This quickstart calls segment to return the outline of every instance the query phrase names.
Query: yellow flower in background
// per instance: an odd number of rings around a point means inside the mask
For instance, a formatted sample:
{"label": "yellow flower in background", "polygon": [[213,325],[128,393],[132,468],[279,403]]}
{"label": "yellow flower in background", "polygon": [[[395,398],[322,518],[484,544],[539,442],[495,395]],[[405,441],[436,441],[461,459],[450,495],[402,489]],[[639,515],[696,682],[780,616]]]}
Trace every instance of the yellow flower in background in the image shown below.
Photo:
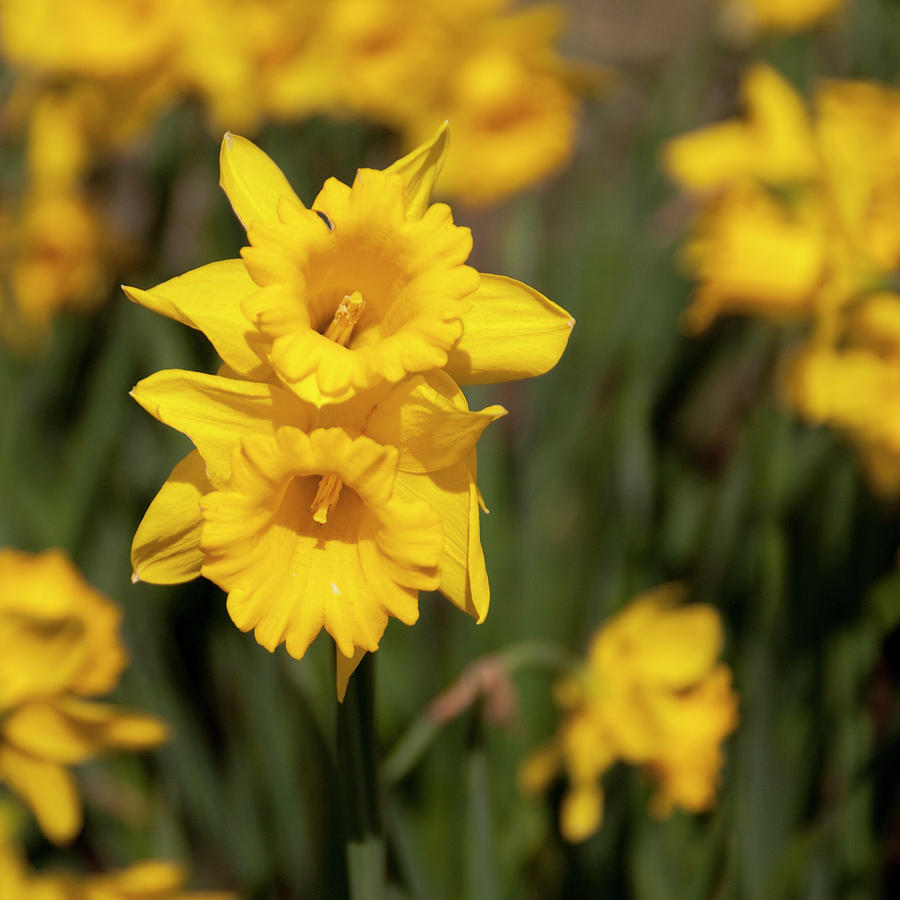
{"label": "yellow flower in background", "polygon": [[683,318],[684,329],[694,334],[704,330],[722,313],[742,313],[805,319],[815,314],[817,300],[827,271],[828,255],[827,237],[818,227],[814,216],[801,209],[787,210],[764,189],[748,184],[729,191],[709,204],[697,221],[693,235],[682,250],[682,259],[700,283]]}
{"label": "yellow flower in background", "polygon": [[98,77],[129,76],[158,64],[169,49],[175,5],[157,0],[21,0],[5,0],[0,7],[0,48],[9,61],[15,65],[56,75],[82,75]]}
{"label": "yellow flower in background", "polygon": [[716,661],[722,646],[722,629],[717,610],[702,604],[679,605],[685,593],[681,584],[666,584],[641,594],[600,628],[591,641],[582,673],[560,681],[555,692],[564,716],[556,737],[524,763],[519,777],[526,792],[542,791],[562,768],[569,782],[560,811],[560,830],[569,841],[584,840],[600,826],[603,812],[602,774],[618,760],[644,767],[659,785],[650,805],[654,815],[667,816],[675,806],[694,812],[709,810],[714,803],[723,761],[721,742],[737,725],[737,704],[728,667]]}
{"label": "yellow flower in background", "polygon": [[[861,346],[838,350],[814,344],[795,353],[785,367],[782,389],[787,403],[811,424],[831,426],[841,432],[859,452],[863,468],[873,489],[886,496],[896,496],[900,491],[900,360],[895,352],[889,356]],[[892,317],[900,313],[900,298],[883,296]]]}
{"label": "yellow flower in background", "polygon": [[193,891],[183,888],[188,875],[182,867],[173,863],[161,861],[146,861],[109,874],[95,875],[77,875],[55,870],[48,873],[38,873],[31,870],[11,824],[4,821],[4,810],[0,808],[0,896],[6,900],[236,900],[236,896],[230,892]]}
{"label": "yellow flower in background", "polygon": [[473,24],[470,19],[446,48],[446,65],[415,115],[407,117],[403,127],[411,144],[425,139],[441,119],[450,120],[454,137],[442,176],[441,192],[476,206],[496,202],[557,172],[569,159],[574,148],[578,101],[575,90],[575,70],[560,58],[555,49],[562,25],[562,8],[555,4],[541,4],[516,12],[486,8]]}
{"label": "yellow flower in background", "polygon": [[846,0],[722,0],[721,25],[725,36],[741,43],[754,39],[762,31],[793,32],[804,30],[815,26],[832,18],[846,5]]}
{"label": "yellow flower in background", "polygon": [[6,217],[0,219],[0,241],[13,248],[10,270],[4,273],[10,288],[6,293],[0,285],[0,307],[4,319],[0,332],[11,342],[43,334],[54,316],[63,308],[80,309],[95,305],[106,296],[107,285],[106,242],[101,224],[81,194],[60,192],[31,198],[15,224]]}
{"label": "yellow flower in background", "polygon": [[834,313],[879,287],[900,264],[900,219],[894,214],[900,199],[900,91],[860,82],[824,82],[815,93],[814,114],[807,113],[799,95],[771,68],[756,65],[747,72],[743,87],[748,109],[747,118],[713,125],[670,141],[664,151],[664,162],[673,179],[702,203],[696,235],[684,259],[699,283],[696,305],[688,313],[688,322],[704,328],[721,312],[794,313],[810,319],[823,316],[832,330]]}
{"label": "yellow flower in background", "polygon": [[197,449],[178,465],[149,509],[135,537],[132,553],[135,579],[172,584],[202,574],[228,591],[228,610],[236,624],[272,651],[281,643],[297,658],[324,627],[338,645],[339,692],[362,653],[376,650],[390,615],[412,625],[418,615],[418,591],[437,589],[480,622],[488,612],[489,592],[480,540],[474,445],[485,426],[505,412],[500,406],[471,413],[456,382],[488,382],[540,374],[556,364],[574,324],[568,313],[525,285],[497,276],[482,276],[464,264],[472,243],[469,231],[453,225],[448,206],[428,202],[446,147],[445,127],[432,140],[383,171],[361,170],[351,188],[331,178],[310,210],[302,205],[275,164],[248,140],[226,135],[222,152],[222,183],[251,240],[241,259],[211,264],[146,291],[125,288],[134,301],[205,332],[226,364],[216,377],[186,372],[160,372],[137,385],[132,395],[154,416],[189,435]]}
{"label": "yellow flower in background", "polygon": [[31,109],[27,125],[26,147],[29,179],[18,205],[10,200],[0,219],[0,241],[5,251],[0,258],[0,334],[12,343],[44,335],[52,318],[64,308],[88,308],[106,297],[112,243],[105,235],[99,214],[94,210],[82,185],[93,154],[87,123],[91,106],[90,98],[83,93],[42,93]]}
{"label": "yellow flower in background", "polygon": [[683,317],[686,330],[702,331],[723,313],[754,314],[808,323],[811,335],[785,368],[784,399],[809,422],[837,427],[859,451],[870,481],[879,492],[892,495],[900,491],[900,448],[892,432],[893,395],[900,372],[900,297],[892,289],[900,263],[900,91],[872,83],[830,80],[818,85],[810,113],[795,90],[769,67],[755,66],[743,79],[747,117],[707,127],[669,142],[663,160],[673,178],[700,202],[692,235],[683,249],[684,264],[698,282],[692,304]]}
{"label": "yellow flower in background", "polygon": [[34,812],[44,833],[55,842],[69,841],[81,827],[82,811],[74,780],[68,769],[108,750],[152,747],[167,739],[167,727],[153,717],[89,699],[113,689],[128,659],[117,633],[121,616],[117,607],[86,583],[64,553],[52,550],[36,556],[8,548],[0,551],[0,780],[21,796]]}
{"label": "yellow flower in background", "polygon": [[699,193],[720,190],[741,179],[756,179],[773,185],[811,179],[818,173],[819,162],[813,140],[813,127],[804,101],[787,81],[768,65],[756,64],[748,69],[741,82],[741,97],[745,112],[743,117],[709,125],[670,140],[663,148],[663,163],[670,176],[688,192]]}

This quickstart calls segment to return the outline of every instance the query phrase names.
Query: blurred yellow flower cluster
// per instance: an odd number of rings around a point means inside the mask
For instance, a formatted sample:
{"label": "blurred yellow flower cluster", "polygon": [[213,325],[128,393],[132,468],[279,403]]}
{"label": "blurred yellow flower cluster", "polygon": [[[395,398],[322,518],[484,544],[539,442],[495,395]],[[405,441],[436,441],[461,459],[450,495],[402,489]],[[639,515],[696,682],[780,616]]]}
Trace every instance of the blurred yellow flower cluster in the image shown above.
{"label": "blurred yellow flower cluster", "polygon": [[[83,815],[78,790],[68,769],[107,751],[150,748],[169,738],[166,724],[152,716],[91,699],[114,688],[128,659],[118,634],[121,612],[111,601],[87,584],[67,556],[57,549],[34,555],[6,547],[0,550],[0,783],[5,783],[30,807],[46,837],[59,844],[70,841],[81,828]],[[187,876],[178,865],[159,861],[143,862],[109,875],[32,874],[15,834],[19,817],[8,799],[0,803],[0,899],[11,900],[236,900],[231,893],[199,893],[182,890]]]}
{"label": "blurred yellow flower cluster", "polygon": [[454,225],[449,207],[429,199],[446,151],[447,129],[444,125],[431,140],[384,170],[360,169],[351,187],[329,178],[310,209],[305,207],[274,162],[250,141],[226,134],[221,152],[221,182],[250,240],[238,259],[208,264],[147,291],[126,287],[130,299],[206,333],[225,363],[216,376],[182,371],[161,371],[136,385],[132,396],[154,416],[188,435],[197,449],[177,465],[139,526],[131,552],[135,579],[172,584],[203,575],[228,592],[228,610],[235,623],[272,651],[281,643],[298,659],[324,627],[338,647],[339,693],[364,652],[376,650],[390,615],[410,625],[418,618],[418,590],[440,590],[452,603],[481,621],[487,613],[489,592],[480,540],[475,445],[485,426],[506,412],[499,405],[471,413],[457,383],[490,382],[541,374],[558,361],[574,323],[569,314],[535,291],[512,279],[480,274],[466,264],[472,245],[470,230]]}
{"label": "blurred yellow flower cluster", "polygon": [[449,158],[442,189],[471,203],[490,203],[530,185],[560,168],[572,152],[578,104],[574,86],[585,78],[554,50],[561,23],[560,8],[551,2],[518,10],[507,0],[466,0],[462,2],[395,0],[163,0],[5,0],[0,6],[0,52],[17,77],[5,116],[7,127],[19,126],[27,143],[25,191],[0,215],[0,243],[5,247],[0,282],[8,282],[5,332],[40,333],[58,309],[93,304],[105,298],[114,260],[123,252],[107,235],[112,230],[101,220],[99,197],[87,187],[92,168],[121,151],[175,103],[190,97],[201,103],[214,130],[253,131],[269,120],[299,120],[314,115],[363,118],[398,131],[409,148],[421,143],[443,119],[454,122],[455,146]]}
{"label": "blurred yellow flower cluster", "polygon": [[224,892],[190,891],[184,889],[186,875],[181,866],[163,861],[149,861],[136,864],[112,874],[78,875],[60,872],[35,874],[29,870],[20,847],[0,828],[0,896],[7,900],[236,900],[234,894]]}
{"label": "blurred yellow flower cluster", "polygon": [[785,368],[785,394],[790,404],[813,423],[826,423],[842,430],[859,449],[874,487],[890,494],[900,490],[900,431],[891,412],[900,372],[900,294],[896,289],[900,251],[900,91],[865,82],[829,81],[818,86],[811,112],[796,91],[771,68],[759,64],[748,71],[742,85],[747,115],[673,139],[665,149],[665,163],[673,178],[701,203],[694,233],[685,248],[685,262],[699,285],[683,322],[690,331],[704,330],[720,313],[749,313],[808,324],[810,337]]}
{"label": "blurred yellow flower cluster", "polygon": [[725,35],[739,42],[744,42],[756,38],[760,32],[796,32],[815,26],[834,17],[846,4],[846,0],[722,0],[721,23]]}
{"label": "blurred yellow flower cluster", "polygon": [[35,556],[8,548],[0,550],[0,779],[29,804],[46,836],[57,842],[68,842],[81,827],[82,813],[78,792],[68,766],[80,764],[107,750],[153,747],[168,738],[167,727],[154,717],[90,699],[113,689],[128,659],[117,632],[122,614],[112,602],[88,585],[65,555],[55,550]]}
{"label": "blurred yellow flower cluster", "polygon": [[663,818],[676,806],[698,813],[713,806],[723,760],[721,742],[737,726],[737,703],[727,665],[716,661],[722,647],[722,628],[717,610],[702,604],[678,606],[684,594],[683,585],[666,584],[638,595],[626,609],[606,622],[592,638],[584,667],[576,676],[567,676],[556,685],[556,698],[564,717],[556,736],[527,760],[520,771],[521,787],[531,793],[544,790],[562,768],[569,782],[560,811],[560,830],[569,841],[583,841],[599,827],[603,813],[603,794],[599,779],[617,760],[644,767],[658,783],[650,811]]}

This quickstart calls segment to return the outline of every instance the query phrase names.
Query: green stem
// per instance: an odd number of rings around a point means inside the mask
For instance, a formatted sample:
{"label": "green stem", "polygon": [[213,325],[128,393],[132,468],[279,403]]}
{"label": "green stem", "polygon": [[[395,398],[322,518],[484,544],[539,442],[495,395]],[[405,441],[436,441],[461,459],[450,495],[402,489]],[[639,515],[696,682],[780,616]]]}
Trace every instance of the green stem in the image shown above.
{"label": "green stem", "polygon": [[375,667],[374,654],[366,654],[351,678],[343,703],[338,705],[337,722],[337,750],[338,764],[343,790],[343,807],[345,815],[345,839],[351,900],[382,900],[385,896],[385,846],[383,836],[383,818],[380,794],[374,689]]}
{"label": "green stem", "polygon": [[[448,720],[434,717],[434,704],[430,704],[417,717],[397,742],[387,756],[382,767],[382,774],[387,784],[393,784],[403,779],[415,766]],[[576,666],[578,662],[557,646],[537,641],[528,641],[510,646],[494,654],[489,654],[470,664],[459,677],[464,680],[470,671],[488,658],[494,658],[504,666],[509,677],[521,669],[546,669],[556,672],[564,672]]]}

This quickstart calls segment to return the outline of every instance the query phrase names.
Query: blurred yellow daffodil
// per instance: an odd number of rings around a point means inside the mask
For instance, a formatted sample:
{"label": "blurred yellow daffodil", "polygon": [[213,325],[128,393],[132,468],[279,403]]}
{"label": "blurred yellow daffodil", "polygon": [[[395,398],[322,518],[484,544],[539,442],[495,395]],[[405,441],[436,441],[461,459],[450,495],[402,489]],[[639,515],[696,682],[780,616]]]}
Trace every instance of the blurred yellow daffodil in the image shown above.
{"label": "blurred yellow daffodil", "polygon": [[667,816],[675,806],[698,813],[713,806],[723,760],[720,743],[737,725],[737,703],[728,666],[716,662],[723,641],[718,611],[702,604],[679,606],[685,592],[681,585],[667,584],[644,593],[600,628],[591,641],[584,669],[577,676],[564,678],[557,686],[556,697],[565,717],[556,736],[522,765],[520,781],[526,792],[542,791],[562,768],[569,781],[560,812],[560,830],[569,841],[582,841],[596,830],[602,821],[603,795],[598,779],[617,760],[644,767],[659,785],[650,807],[655,815]]}
{"label": "blurred yellow daffodil", "polygon": [[11,828],[0,817],[0,896],[7,900],[237,900],[231,892],[191,891],[184,888],[187,875],[181,866],[163,861],[146,861],[109,874],[78,875],[55,871],[44,873],[33,872],[28,865],[22,849]]}
{"label": "blurred yellow daffodil", "polygon": [[741,43],[754,39],[762,32],[793,32],[805,30],[834,17],[846,4],[846,0],[722,0],[721,25],[725,36]]}
{"label": "blurred yellow daffodil", "polygon": [[55,550],[35,556],[7,548],[0,551],[0,778],[30,805],[47,837],[57,842],[69,841],[80,828],[82,815],[79,797],[68,766],[79,764],[107,750],[152,747],[167,739],[167,726],[153,717],[89,699],[112,690],[128,658],[118,636],[120,612],[109,600],[88,585],[65,555]]}
{"label": "blurred yellow daffodil", "polygon": [[663,156],[670,174],[700,202],[700,212],[682,258],[699,284],[683,322],[693,332],[706,328],[722,313],[748,313],[809,323],[810,339],[785,368],[784,398],[808,421],[838,428],[859,450],[871,482],[880,492],[892,494],[900,490],[900,447],[892,432],[893,393],[900,369],[900,297],[894,290],[900,257],[900,91],[867,82],[827,81],[819,85],[810,111],[795,90],[769,67],[755,66],[744,79],[747,118],[710,126],[670,141]]}

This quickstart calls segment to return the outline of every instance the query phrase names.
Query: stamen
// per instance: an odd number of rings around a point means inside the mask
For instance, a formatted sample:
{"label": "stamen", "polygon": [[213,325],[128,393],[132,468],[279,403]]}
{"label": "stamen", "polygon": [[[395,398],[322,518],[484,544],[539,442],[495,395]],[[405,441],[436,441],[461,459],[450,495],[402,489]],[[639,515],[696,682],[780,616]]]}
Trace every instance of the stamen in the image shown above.
{"label": "stamen", "polygon": [[356,291],[349,295],[345,295],[338,307],[331,322],[324,334],[325,337],[343,346],[347,346],[354,326],[359,320],[365,307],[365,302],[360,292]]}
{"label": "stamen", "polygon": [[314,520],[320,524],[326,524],[328,513],[336,508],[343,483],[338,476],[330,474],[322,476],[319,483],[317,493],[310,507]]}

